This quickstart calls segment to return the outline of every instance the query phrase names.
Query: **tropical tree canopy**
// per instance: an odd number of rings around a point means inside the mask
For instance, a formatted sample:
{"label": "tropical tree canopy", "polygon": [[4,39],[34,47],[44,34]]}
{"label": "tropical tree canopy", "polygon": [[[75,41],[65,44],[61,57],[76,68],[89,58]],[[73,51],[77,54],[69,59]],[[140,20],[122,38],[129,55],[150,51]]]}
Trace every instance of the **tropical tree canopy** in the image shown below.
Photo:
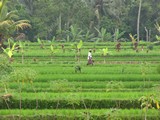
{"label": "tropical tree canopy", "polygon": [[[55,37],[55,40],[78,41],[82,39],[86,41],[93,40],[93,38],[98,38],[102,41],[111,40],[109,41],[114,41],[117,39],[115,35],[116,35],[118,29],[122,35],[118,36],[118,39],[124,38],[129,41],[129,36],[130,32],[133,35],[137,34],[137,19],[139,10],[139,6],[140,0],[8,0],[10,1],[5,0],[1,0],[0,5],[0,29],[1,33],[5,36],[13,34],[13,31],[19,31],[23,32],[27,35],[29,40],[36,41],[38,37],[44,40],[51,40]],[[156,40],[155,35],[159,34],[157,30],[154,25],[160,22],[159,16],[160,12],[160,0],[142,0],[141,5],[139,20],[139,39],[146,41],[146,30],[151,32],[150,37],[152,41]],[[32,24],[32,29],[24,29],[31,26],[29,25]],[[97,30],[101,32],[103,31],[103,36],[101,36]],[[92,37],[88,37],[86,33],[90,33]],[[73,32],[73,29],[77,31]],[[76,33],[77,35],[73,34]]]}
{"label": "tropical tree canopy", "polygon": [[31,26],[28,20],[20,20],[18,15],[17,14],[18,11],[14,10],[15,11],[9,11],[7,7],[7,2],[9,1],[5,0],[1,0],[0,3],[0,34],[1,40],[4,39],[11,37],[13,37],[11,36],[15,33],[13,32],[20,32],[18,31],[23,30],[27,28],[30,28]]}

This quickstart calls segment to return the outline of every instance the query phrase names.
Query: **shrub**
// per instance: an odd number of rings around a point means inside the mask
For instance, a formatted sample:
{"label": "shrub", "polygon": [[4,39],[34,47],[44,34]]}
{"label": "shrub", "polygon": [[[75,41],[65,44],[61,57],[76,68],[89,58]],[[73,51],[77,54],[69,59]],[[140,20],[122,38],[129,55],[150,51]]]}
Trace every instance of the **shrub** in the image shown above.
{"label": "shrub", "polygon": [[148,45],[147,48],[149,50],[153,50],[153,45]]}
{"label": "shrub", "polygon": [[15,69],[11,74],[11,80],[24,83],[25,82],[33,82],[33,81],[36,77],[36,71],[29,68],[23,68],[21,69]]}
{"label": "shrub", "polygon": [[8,74],[12,72],[13,70],[12,66],[9,64],[7,57],[3,56],[5,55],[0,55],[0,76]]}

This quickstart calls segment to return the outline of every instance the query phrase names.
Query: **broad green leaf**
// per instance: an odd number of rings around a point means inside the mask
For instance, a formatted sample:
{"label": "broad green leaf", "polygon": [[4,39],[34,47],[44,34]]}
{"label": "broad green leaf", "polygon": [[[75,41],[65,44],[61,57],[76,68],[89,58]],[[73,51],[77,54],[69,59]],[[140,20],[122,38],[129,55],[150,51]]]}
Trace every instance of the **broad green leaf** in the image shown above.
{"label": "broad green leaf", "polygon": [[136,42],[136,38],[130,33],[129,35],[131,39],[133,44]]}
{"label": "broad green leaf", "polygon": [[50,46],[52,53],[54,50],[54,49],[53,45]]}
{"label": "broad green leaf", "polygon": [[160,32],[160,26],[157,22],[155,25],[156,29]]}
{"label": "broad green leaf", "polygon": [[14,51],[16,43],[14,43],[11,49],[12,53]]}
{"label": "broad green leaf", "polygon": [[55,38],[56,40],[55,36],[53,36],[52,41],[53,42],[55,42]]}
{"label": "broad green leaf", "polygon": [[104,37],[106,33],[106,29],[102,28],[101,29],[101,36]]}
{"label": "broad green leaf", "polygon": [[5,54],[6,53],[7,54],[10,59],[13,55],[13,51],[15,50],[15,46],[16,44],[15,42],[11,48],[11,40],[13,43],[12,39],[9,38],[8,41],[8,46],[9,44],[8,48],[5,48],[7,49],[2,48]]}
{"label": "broad green leaf", "polygon": [[78,50],[79,49],[82,47],[83,43],[83,41],[81,39],[77,46]]}
{"label": "broad green leaf", "polygon": [[102,49],[104,57],[105,56],[108,54],[108,48],[104,48],[106,49]]}
{"label": "broad green leaf", "polygon": [[8,54],[8,50],[3,48],[2,46],[2,48],[4,52],[4,53]]}
{"label": "broad green leaf", "polygon": [[95,27],[94,27],[100,36],[101,34],[102,33],[98,30],[100,29],[98,29]]}
{"label": "broad green leaf", "polygon": [[50,48],[52,53],[54,54],[58,52],[59,50],[58,49],[53,46],[55,45],[51,45]]}
{"label": "broad green leaf", "polygon": [[160,40],[160,36],[156,35],[156,38],[159,42]]}
{"label": "broad green leaf", "polygon": [[40,39],[41,38],[37,38],[38,43],[41,44],[42,43]]}
{"label": "broad green leaf", "polygon": [[0,10],[2,7],[2,1],[0,1]]}
{"label": "broad green leaf", "polygon": [[160,102],[156,101],[156,105],[157,109],[160,109],[159,103]]}
{"label": "broad green leaf", "polygon": [[12,51],[9,51],[8,54],[9,58],[11,58],[13,54]]}

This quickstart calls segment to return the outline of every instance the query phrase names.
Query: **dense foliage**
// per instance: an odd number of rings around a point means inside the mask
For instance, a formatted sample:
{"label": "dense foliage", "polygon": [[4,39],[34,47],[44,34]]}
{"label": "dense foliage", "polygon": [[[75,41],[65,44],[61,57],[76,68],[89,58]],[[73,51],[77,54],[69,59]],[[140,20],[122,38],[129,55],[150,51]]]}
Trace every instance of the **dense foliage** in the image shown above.
{"label": "dense foliage", "polygon": [[[23,31],[28,37],[32,41],[39,37],[45,39],[51,39],[55,36],[57,40],[64,40],[76,41],[82,38],[84,41],[99,37],[96,29],[101,30],[102,28],[107,30],[103,39],[105,41],[109,41],[114,40],[115,31],[118,29],[121,32],[125,32],[121,38],[129,38],[129,33],[137,34],[137,19],[139,7],[139,0],[80,0],[20,0],[14,1],[16,0],[11,0],[8,4],[10,10],[17,10],[21,18],[30,20],[32,25],[32,29],[28,29]],[[157,30],[155,28],[154,24],[159,21],[159,17],[160,1],[158,0],[143,0],[142,3],[141,13],[140,20],[140,40],[146,40],[146,34],[147,34],[146,30],[148,31],[150,40],[155,40],[155,35],[157,34]],[[74,38],[74,33],[78,34],[77,35],[75,40]],[[71,25],[75,29],[71,31]],[[102,40],[101,36],[99,40]]]}

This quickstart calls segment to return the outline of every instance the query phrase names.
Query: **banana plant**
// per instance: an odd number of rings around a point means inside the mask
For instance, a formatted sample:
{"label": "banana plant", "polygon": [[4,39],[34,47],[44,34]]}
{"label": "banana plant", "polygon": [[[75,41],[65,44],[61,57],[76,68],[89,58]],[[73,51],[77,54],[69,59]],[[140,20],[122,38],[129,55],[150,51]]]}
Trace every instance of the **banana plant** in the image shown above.
{"label": "banana plant", "polygon": [[124,35],[125,31],[121,32],[120,33],[119,29],[115,29],[115,31],[114,38],[115,42],[119,40],[118,39],[122,37]]}
{"label": "banana plant", "polygon": [[40,38],[37,38],[37,42],[40,44],[40,48],[44,49],[44,44]]}
{"label": "banana plant", "polygon": [[104,63],[106,63],[106,57],[109,53],[107,46],[106,48],[102,49],[102,54],[104,58]]}
{"label": "banana plant", "polygon": [[[160,26],[157,22],[155,25],[156,28],[159,32],[160,34]],[[154,44],[159,43],[160,41],[160,36],[156,35],[157,42],[154,42]]]}
{"label": "banana plant", "polygon": [[50,46],[51,54],[51,61],[52,63],[53,59],[54,54],[58,52],[58,49],[53,45],[55,44],[51,44]]}
{"label": "banana plant", "polygon": [[160,34],[160,25],[156,22],[155,26],[156,28],[159,32]]}
{"label": "banana plant", "polygon": [[[160,26],[157,22],[155,25],[156,28],[159,32],[160,34]],[[159,42],[160,40],[160,36],[156,35],[156,38]]]}
{"label": "banana plant", "polygon": [[54,35],[51,42],[55,42],[56,41],[56,37]]}
{"label": "banana plant", "polygon": [[160,36],[156,35],[156,38],[159,42],[160,40]]}
{"label": "banana plant", "polygon": [[131,39],[132,43],[132,45],[133,45],[135,50],[137,50],[138,45],[137,38],[135,38],[136,35],[133,36],[131,33],[129,35]]}
{"label": "banana plant", "polygon": [[85,42],[86,41],[87,41],[94,37],[94,36],[93,32],[91,35],[90,31],[87,31],[85,35],[83,37]]}
{"label": "banana plant", "polygon": [[75,25],[71,25],[70,29],[71,31],[70,30],[72,37],[72,41],[77,41],[81,38],[82,34],[81,36],[82,30],[79,30],[77,26]]}
{"label": "banana plant", "polygon": [[9,61],[12,62],[12,59],[13,53],[15,49],[16,43],[13,43],[12,47],[11,44],[11,39],[9,37],[8,42],[8,47],[7,48],[3,48],[2,46],[2,48],[5,54],[9,57]]}
{"label": "banana plant", "polygon": [[106,36],[106,29],[105,28],[101,28],[100,30],[95,27],[95,29],[98,33],[98,36],[101,41],[104,41]]}
{"label": "banana plant", "polygon": [[77,44],[75,43],[70,44],[71,46],[70,45],[71,49],[72,50],[76,50],[77,48]]}
{"label": "banana plant", "polygon": [[80,48],[81,50],[82,45],[83,47],[83,42],[84,41],[80,40],[77,46],[78,51]]}
{"label": "banana plant", "polygon": [[135,37],[136,35],[133,36],[131,33],[129,35],[131,39],[133,45],[135,43],[137,39]]}

